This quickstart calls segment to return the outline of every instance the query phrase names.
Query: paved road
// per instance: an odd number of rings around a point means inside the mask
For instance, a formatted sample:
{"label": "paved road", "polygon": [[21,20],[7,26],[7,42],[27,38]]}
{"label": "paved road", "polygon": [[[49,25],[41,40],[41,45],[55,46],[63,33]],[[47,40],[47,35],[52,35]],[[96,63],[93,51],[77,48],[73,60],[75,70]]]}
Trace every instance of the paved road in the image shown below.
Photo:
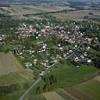
{"label": "paved road", "polygon": [[24,100],[27,95],[32,89],[33,87],[41,81],[41,77],[39,77],[32,85],[20,98],[17,100]]}
{"label": "paved road", "polygon": [[[26,92],[17,100],[25,100],[25,98],[32,89],[40,82],[42,78],[40,76],[32,85],[27,91],[26,89]],[[57,63],[53,64],[53,66],[52,66],[46,70],[44,75],[46,75],[51,67],[52,67]],[[72,53],[68,56],[65,58],[67,59],[71,57],[75,52]],[[80,46],[75,50],[74,51],[78,50],[82,44],[80,44]]]}

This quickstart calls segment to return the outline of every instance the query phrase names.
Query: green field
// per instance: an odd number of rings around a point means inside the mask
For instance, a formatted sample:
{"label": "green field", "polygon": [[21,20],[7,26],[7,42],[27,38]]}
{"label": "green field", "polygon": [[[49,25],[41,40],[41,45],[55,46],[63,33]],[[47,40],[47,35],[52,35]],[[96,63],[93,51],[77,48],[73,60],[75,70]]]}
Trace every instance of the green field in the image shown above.
{"label": "green field", "polygon": [[24,69],[22,67],[18,62],[12,53],[0,53],[0,75],[3,75],[8,74],[12,72],[13,73],[14,72],[21,71]]}
{"label": "green field", "polygon": [[96,100],[100,100],[100,82],[92,80],[93,81],[89,81],[80,85],[77,87],[76,88],[83,93],[87,95]]}
{"label": "green field", "polygon": [[[89,98],[87,96],[80,93],[80,90],[79,92],[75,92],[75,89],[71,87],[75,87],[78,86],[78,88],[80,84],[85,82],[89,82],[87,81],[92,79],[99,74],[99,70],[93,66],[91,65],[82,65],[78,68],[75,66],[69,63],[65,63],[63,64],[59,64],[54,67],[56,68],[51,69],[48,75],[47,76],[47,77],[51,75],[52,75],[56,78],[57,82],[50,86],[47,82],[48,85],[46,89],[46,91],[43,91],[44,81],[40,81],[42,82],[38,84],[31,92],[29,96],[30,98],[34,95],[35,95],[37,90],[36,90],[37,88],[36,87],[40,86],[41,90],[40,88],[40,93],[43,92],[51,91],[55,90],[54,91],[56,90],[58,94],[64,98],[70,98],[67,100],[73,100],[74,97],[73,94],[69,93],[67,93],[65,90],[70,90],[69,89],[75,93],[77,93],[83,97],[85,98]],[[97,83],[93,85],[96,86],[94,85],[98,84],[94,92],[94,90],[93,89],[94,93],[95,91],[94,96],[96,92],[99,93],[98,90],[100,84]],[[59,88],[63,88],[62,89],[62,90],[59,90]],[[51,100],[49,99],[48,99],[46,100]],[[64,91],[63,89],[65,89]],[[97,92],[96,90],[97,88]],[[91,93],[90,95],[92,95]],[[50,94],[49,95],[50,97]]]}
{"label": "green field", "polygon": [[33,14],[42,13],[49,12],[53,12],[65,10],[68,10],[73,9],[68,6],[41,6],[43,5],[39,6],[27,5],[11,5],[8,7],[0,7],[0,13],[3,14],[12,16],[19,19],[20,18],[26,18],[26,17],[22,15],[28,15],[26,14],[30,15],[30,18],[35,19],[39,19],[42,17],[36,16],[31,15]]}
{"label": "green field", "polygon": [[57,80],[57,83],[54,85],[57,87],[67,87],[75,85],[88,80],[89,79],[90,79],[96,75],[98,71],[98,69],[93,66],[89,65],[82,65],[78,68],[70,64],[65,64],[67,63],[63,64],[59,64],[59,65],[54,68],[56,69],[52,69],[49,74],[51,74],[55,76]]}
{"label": "green field", "polygon": [[[55,98],[56,96],[56,98],[60,96],[64,99],[61,99],[61,100],[65,99],[63,100],[100,100],[100,82],[99,82],[95,80],[94,79],[94,78],[90,80],[77,85],[71,87],[63,88],[56,90],[56,94],[54,91],[46,93],[44,94],[46,95],[42,94],[48,99],[46,100],[51,100]],[[48,98],[53,98],[51,99]]]}
{"label": "green field", "polygon": [[[75,10],[73,11],[64,12],[56,13],[50,14],[53,16],[57,18],[57,19],[64,20],[69,20],[78,21],[82,21],[83,20],[85,16],[87,16],[91,18],[94,17],[92,18],[96,18],[96,16],[100,16],[100,10]],[[90,13],[93,13],[93,15],[88,14]]]}
{"label": "green field", "polygon": [[28,81],[32,81],[33,80],[33,76],[31,71],[25,70],[24,70],[21,72],[22,71],[10,73],[6,75],[1,75],[0,78],[0,86],[14,84],[15,83],[20,84],[24,83]]}
{"label": "green field", "polygon": [[[31,70],[25,69],[21,66],[13,54],[11,52],[6,54],[4,53],[0,53],[0,100],[17,100],[19,97],[19,95],[22,95],[23,91],[24,91],[30,86],[32,82],[34,77],[33,76],[33,72]],[[12,89],[10,92],[11,87]]]}

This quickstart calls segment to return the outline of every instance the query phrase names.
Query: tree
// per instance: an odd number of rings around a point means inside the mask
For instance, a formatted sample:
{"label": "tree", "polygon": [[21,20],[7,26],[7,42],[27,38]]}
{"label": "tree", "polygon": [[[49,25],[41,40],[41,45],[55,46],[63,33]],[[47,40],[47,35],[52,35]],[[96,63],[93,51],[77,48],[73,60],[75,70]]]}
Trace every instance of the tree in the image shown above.
{"label": "tree", "polygon": [[94,59],[94,63],[97,68],[100,68],[100,57],[97,57]]}

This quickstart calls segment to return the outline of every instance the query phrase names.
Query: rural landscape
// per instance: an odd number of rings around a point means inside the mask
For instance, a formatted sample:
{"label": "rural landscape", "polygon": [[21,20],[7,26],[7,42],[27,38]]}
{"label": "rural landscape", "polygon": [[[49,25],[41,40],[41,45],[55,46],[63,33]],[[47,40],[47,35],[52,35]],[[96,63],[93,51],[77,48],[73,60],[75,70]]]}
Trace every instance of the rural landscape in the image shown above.
{"label": "rural landscape", "polygon": [[98,0],[0,0],[0,100],[100,100],[100,1]]}

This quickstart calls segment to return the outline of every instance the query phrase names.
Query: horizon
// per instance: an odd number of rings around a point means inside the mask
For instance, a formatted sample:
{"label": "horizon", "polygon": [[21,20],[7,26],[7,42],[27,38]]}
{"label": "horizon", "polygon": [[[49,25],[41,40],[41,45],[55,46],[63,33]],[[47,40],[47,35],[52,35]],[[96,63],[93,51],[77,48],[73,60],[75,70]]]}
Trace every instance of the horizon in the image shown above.
{"label": "horizon", "polygon": [[22,3],[35,2],[56,2],[57,1],[61,3],[66,2],[95,2],[93,3],[98,2],[100,2],[100,0],[37,0],[39,1],[35,0],[0,0],[0,4],[4,4],[17,3]]}

